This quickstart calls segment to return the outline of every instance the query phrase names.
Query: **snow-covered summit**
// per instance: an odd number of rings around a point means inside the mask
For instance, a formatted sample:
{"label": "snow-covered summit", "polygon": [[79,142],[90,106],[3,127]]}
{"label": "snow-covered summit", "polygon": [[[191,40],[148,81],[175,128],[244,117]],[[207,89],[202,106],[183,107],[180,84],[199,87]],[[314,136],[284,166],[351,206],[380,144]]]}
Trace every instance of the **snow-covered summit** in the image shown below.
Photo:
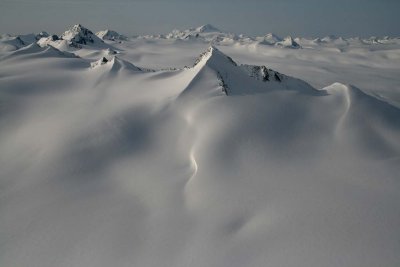
{"label": "snow-covered summit", "polygon": [[327,42],[326,43],[332,42],[338,39],[338,38],[340,38],[335,35],[329,35],[324,37],[320,40],[323,42]]}
{"label": "snow-covered summit", "polygon": [[105,29],[107,30],[100,31],[96,33],[96,36],[103,40],[119,41],[126,40],[127,40],[127,37],[113,30]]}
{"label": "snow-covered summit", "polygon": [[179,30],[175,29],[170,33],[166,35],[167,40],[168,39],[201,39],[207,41],[209,41],[214,40],[218,38],[229,37],[233,37],[233,35],[231,34],[225,33],[220,30],[216,27],[210,24],[206,24],[195,28],[191,28],[184,30]]}
{"label": "snow-covered summit", "polygon": [[72,45],[77,45],[98,44],[102,44],[103,42],[100,38],[95,35],[92,31],[86,28],[80,24],[76,24],[68,30],[64,32],[61,36],[61,40],[62,39],[69,41]]}
{"label": "snow-covered summit", "polygon": [[348,42],[345,38],[338,36],[340,37],[333,35],[329,35],[321,39],[321,40],[323,43],[339,45],[347,45],[348,43]]}
{"label": "snow-covered summit", "polygon": [[210,24],[204,24],[206,25],[202,25],[194,30],[200,33],[205,33],[216,32],[220,32],[221,34],[221,30],[220,30],[216,27]]}
{"label": "snow-covered summit", "polygon": [[320,93],[306,82],[280,73],[265,66],[238,64],[230,57],[226,55],[214,46],[210,46],[207,50],[200,55],[196,61],[193,68],[201,71],[205,68],[215,73],[216,77],[220,80],[220,84],[226,94],[243,94],[268,91],[277,89],[284,90],[293,90],[309,94],[316,94]]}
{"label": "snow-covered summit", "polygon": [[214,46],[212,44],[209,48],[198,57],[194,64],[194,67],[203,63],[204,64],[211,64],[215,63],[222,64],[227,64],[235,66],[237,66],[236,62],[234,62],[232,58],[228,56],[223,53],[218,49]]}
{"label": "snow-covered summit", "polygon": [[288,36],[281,41],[276,43],[275,45],[278,46],[289,48],[293,48],[297,49],[302,47],[290,36]]}
{"label": "snow-covered summit", "polygon": [[273,33],[269,33],[264,36],[259,37],[255,38],[263,44],[273,45],[277,43],[282,41],[282,38],[277,35]]}

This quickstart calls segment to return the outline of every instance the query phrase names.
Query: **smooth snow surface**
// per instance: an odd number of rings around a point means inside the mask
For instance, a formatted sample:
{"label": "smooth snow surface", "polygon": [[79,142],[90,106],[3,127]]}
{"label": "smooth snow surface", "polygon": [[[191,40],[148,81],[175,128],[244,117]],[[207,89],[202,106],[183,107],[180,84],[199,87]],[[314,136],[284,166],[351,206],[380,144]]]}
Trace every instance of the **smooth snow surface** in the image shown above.
{"label": "smooth snow surface", "polygon": [[[400,263],[400,91],[400,42],[397,38],[345,39],[332,36],[320,39],[292,38],[281,39],[274,35],[253,38],[222,33],[208,25],[175,35],[128,38],[121,42],[104,38],[105,42],[79,24],[57,39],[43,34],[30,41],[22,41],[22,37],[3,35],[0,40],[0,266],[37,267],[181,266],[202,267],[206,266],[365,267],[397,267]],[[296,42],[302,49],[277,45]]]}

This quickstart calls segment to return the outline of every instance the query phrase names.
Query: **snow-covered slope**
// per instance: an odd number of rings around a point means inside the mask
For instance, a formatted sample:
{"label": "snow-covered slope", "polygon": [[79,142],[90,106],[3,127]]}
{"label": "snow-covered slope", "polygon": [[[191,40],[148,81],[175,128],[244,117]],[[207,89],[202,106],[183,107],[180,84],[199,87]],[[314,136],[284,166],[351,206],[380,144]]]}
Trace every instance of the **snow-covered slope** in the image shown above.
{"label": "snow-covered slope", "polygon": [[[49,45],[28,44],[15,51],[0,51],[0,266],[36,267],[63,266],[107,267],[112,266],[221,266],[354,267],[397,266],[400,260],[398,236],[400,192],[400,109],[358,86],[346,85],[346,80],[363,77],[365,84],[397,89],[399,48],[396,44],[356,44],[349,41],[349,51],[334,44],[308,44],[301,49],[282,49],[273,45],[258,45],[235,43],[209,47],[202,40],[189,42],[163,38],[159,40],[131,39],[115,44],[121,53],[116,54],[95,45],[84,45],[73,54]],[[142,71],[142,67],[183,66],[174,70]],[[307,77],[307,82],[291,77],[292,73]],[[310,86],[317,82],[325,82],[325,87]],[[330,82],[334,78],[342,83]]]}
{"label": "snow-covered slope", "polygon": [[15,37],[7,36],[5,36],[1,38],[1,51],[3,52],[7,52],[16,50],[27,45],[19,36]]}
{"label": "snow-covered slope", "polygon": [[31,44],[34,43],[40,39],[46,37],[48,37],[48,33],[43,31],[37,34],[27,34],[14,36],[8,35],[0,35],[0,51],[3,52],[7,52],[14,51]]}
{"label": "snow-covered slope", "polygon": [[305,82],[279,73],[264,66],[244,65],[239,66],[234,60],[224,54],[214,46],[210,46],[196,61],[193,68],[198,69],[200,77],[202,72],[214,72],[215,76],[220,82],[221,87],[224,93],[228,95],[240,95],[267,92],[270,90],[293,90],[314,93],[316,94],[320,92],[318,91]]}

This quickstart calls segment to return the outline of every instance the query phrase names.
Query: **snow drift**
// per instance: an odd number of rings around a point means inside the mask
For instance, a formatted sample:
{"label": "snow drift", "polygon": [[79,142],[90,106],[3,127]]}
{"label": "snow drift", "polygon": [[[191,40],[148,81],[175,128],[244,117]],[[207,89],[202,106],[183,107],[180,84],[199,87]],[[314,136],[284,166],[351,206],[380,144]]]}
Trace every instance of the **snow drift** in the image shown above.
{"label": "snow drift", "polygon": [[[4,51],[0,60],[0,266],[238,266],[396,266],[400,260],[398,239],[399,209],[400,109],[354,86],[336,83],[318,90],[306,82],[274,70],[265,64],[248,64],[255,59],[242,53],[241,60],[228,56],[219,48],[211,46],[187,67],[153,72],[143,71],[140,63],[146,64],[145,51],[155,54],[154,42],[132,43],[128,41],[119,44],[122,52],[116,56],[105,54],[102,47],[88,45],[68,53],[48,45],[32,44],[13,52]],[[179,51],[171,59],[182,57],[188,52],[172,41],[172,48],[161,39],[162,52],[170,56],[170,51]],[[77,42],[83,38],[91,38],[95,44],[98,37],[84,30],[66,34],[62,37]],[[283,49],[267,46],[274,53],[302,53],[304,62],[307,55],[307,49]],[[191,51],[201,48],[193,42]],[[235,45],[230,51],[239,51]]]}

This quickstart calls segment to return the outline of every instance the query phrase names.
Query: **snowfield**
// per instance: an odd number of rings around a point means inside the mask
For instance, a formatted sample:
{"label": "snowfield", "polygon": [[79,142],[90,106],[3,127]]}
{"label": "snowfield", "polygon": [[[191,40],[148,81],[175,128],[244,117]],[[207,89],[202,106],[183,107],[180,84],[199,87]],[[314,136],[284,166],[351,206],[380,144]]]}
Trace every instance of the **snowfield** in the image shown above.
{"label": "snowfield", "polygon": [[111,29],[95,33],[78,24],[59,36],[44,33],[21,36],[2,35],[0,39],[0,266],[38,267],[183,266],[349,267],[400,266],[400,38],[345,38],[331,36],[319,39],[280,37],[272,34],[256,37],[224,33],[211,25],[155,36],[126,37]]}

